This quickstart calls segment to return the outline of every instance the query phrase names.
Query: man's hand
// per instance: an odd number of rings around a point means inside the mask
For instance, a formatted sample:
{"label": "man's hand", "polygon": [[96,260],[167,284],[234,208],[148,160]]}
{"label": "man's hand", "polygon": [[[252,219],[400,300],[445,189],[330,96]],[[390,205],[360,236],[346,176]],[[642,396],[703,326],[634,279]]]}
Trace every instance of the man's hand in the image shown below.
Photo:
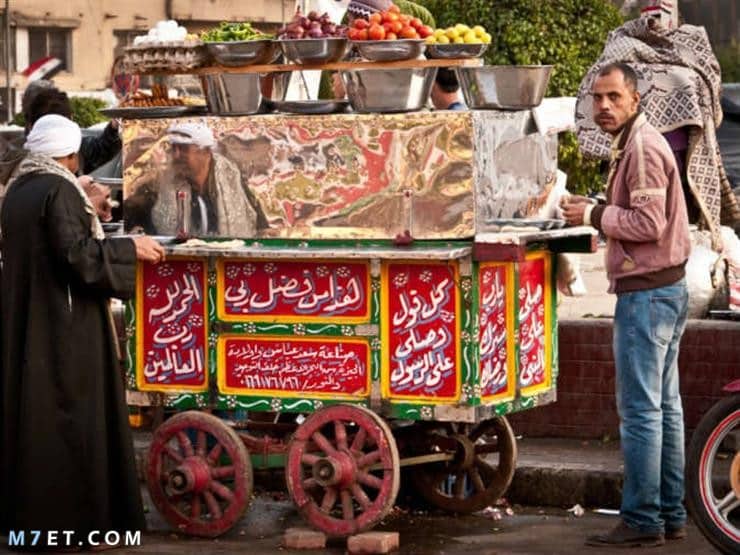
{"label": "man's hand", "polygon": [[562,208],[566,204],[593,204],[593,202],[590,198],[580,195],[568,195],[562,197],[560,201],[560,205]]}
{"label": "man's hand", "polygon": [[111,189],[107,185],[103,185],[96,182],[90,176],[81,176],[78,180],[83,189],[87,195],[99,218],[103,222],[108,222],[112,220],[112,214]]}
{"label": "man's hand", "polygon": [[142,236],[133,238],[136,249],[137,260],[156,264],[165,260],[165,252],[163,247],[155,240],[148,236]]}
{"label": "man's hand", "polygon": [[[561,201],[561,208],[563,217],[568,224],[572,226],[579,226],[584,224],[584,214],[587,206],[592,203],[585,197],[577,197],[575,202],[570,201],[575,197],[570,197]],[[585,201],[580,201],[581,198],[585,199]]]}

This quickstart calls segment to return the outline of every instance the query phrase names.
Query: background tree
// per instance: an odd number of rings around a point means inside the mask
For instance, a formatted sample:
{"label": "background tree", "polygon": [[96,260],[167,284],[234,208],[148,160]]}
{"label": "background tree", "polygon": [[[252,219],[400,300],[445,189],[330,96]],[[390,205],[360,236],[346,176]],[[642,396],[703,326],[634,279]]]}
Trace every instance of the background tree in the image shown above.
{"label": "background tree", "polygon": [[[494,39],[485,55],[485,63],[509,65],[546,64],[555,65],[547,93],[548,96],[575,96],[583,77],[601,54],[609,32],[622,24],[623,20],[617,8],[607,0],[419,0],[434,15],[438,27],[445,27],[459,23],[484,25]],[[598,170],[598,162],[584,160],[579,151],[574,133],[564,133],[560,139],[559,165],[569,176],[569,189],[581,193],[603,189],[603,183]]]}

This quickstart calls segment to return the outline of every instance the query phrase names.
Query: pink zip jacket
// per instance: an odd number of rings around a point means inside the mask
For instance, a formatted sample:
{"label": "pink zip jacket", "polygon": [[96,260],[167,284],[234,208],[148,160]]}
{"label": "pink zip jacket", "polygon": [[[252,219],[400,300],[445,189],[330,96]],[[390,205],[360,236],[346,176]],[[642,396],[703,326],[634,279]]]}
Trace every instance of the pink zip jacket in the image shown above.
{"label": "pink zip jacket", "polygon": [[606,267],[610,285],[609,291],[618,293],[662,287],[676,282],[686,274],[684,268],[691,249],[686,204],[674,156],[665,138],[648,122],[643,114],[638,114],[615,140],[619,145],[613,153],[607,192],[607,205],[595,206],[586,213],[586,221],[607,235]]}

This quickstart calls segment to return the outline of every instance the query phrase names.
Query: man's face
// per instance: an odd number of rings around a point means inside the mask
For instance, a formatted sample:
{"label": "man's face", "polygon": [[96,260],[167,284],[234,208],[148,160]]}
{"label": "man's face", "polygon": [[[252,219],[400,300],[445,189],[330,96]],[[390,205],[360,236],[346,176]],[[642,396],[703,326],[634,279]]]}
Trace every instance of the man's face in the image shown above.
{"label": "man's face", "polygon": [[171,144],[174,167],[177,172],[187,177],[193,174],[202,162],[202,149],[195,145],[187,144],[175,144]]}
{"label": "man's face", "polygon": [[603,131],[614,135],[618,134],[627,121],[637,112],[639,104],[639,93],[630,89],[625,82],[622,72],[614,69],[607,75],[597,77],[592,88],[594,121]]}

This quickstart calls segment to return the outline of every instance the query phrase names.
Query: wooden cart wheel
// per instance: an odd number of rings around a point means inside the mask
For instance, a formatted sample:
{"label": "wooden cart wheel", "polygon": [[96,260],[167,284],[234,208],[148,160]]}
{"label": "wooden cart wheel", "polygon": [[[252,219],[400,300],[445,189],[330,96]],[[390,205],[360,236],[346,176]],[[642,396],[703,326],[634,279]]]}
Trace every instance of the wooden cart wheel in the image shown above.
{"label": "wooden cart wheel", "polygon": [[[442,425],[429,432],[424,441],[428,452],[450,451],[450,447],[454,448],[455,458],[451,461],[443,463],[431,463],[414,468],[411,477],[416,490],[429,503],[447,511],[466,514],[481,510],[492,504],[504,494],[513,477],[517,453],[515,437],[510,426],[503,416],[479,423],[471,429],[471,425],[459,424]],[[493,454],[498,454],[498,462],[491,461]]]}
{"label": "wooden cart wheel", "polygon": [[392,509],[400,484],[400,462],[395,440],[390,429],[381,417],[362,406],[336,405],[322,409],[308,417],[296,432],[288,447],[286,479],[290,494],[302,515],[312,526],[333,537],[347,536],[372,528]]}
{"label": "wooden cart wheel", "polygon": [[161,425],[155,432],[149,451],[147,469],[147,485],[154,504],[167,521],[181,532],[194,536],[215,537],[227,532],[243,515],[250,501],[253,487],[253,476],[251,462],[246,448],[236,433],[221,420],[209,414],[195,411],[189,411],[174,416]]}

